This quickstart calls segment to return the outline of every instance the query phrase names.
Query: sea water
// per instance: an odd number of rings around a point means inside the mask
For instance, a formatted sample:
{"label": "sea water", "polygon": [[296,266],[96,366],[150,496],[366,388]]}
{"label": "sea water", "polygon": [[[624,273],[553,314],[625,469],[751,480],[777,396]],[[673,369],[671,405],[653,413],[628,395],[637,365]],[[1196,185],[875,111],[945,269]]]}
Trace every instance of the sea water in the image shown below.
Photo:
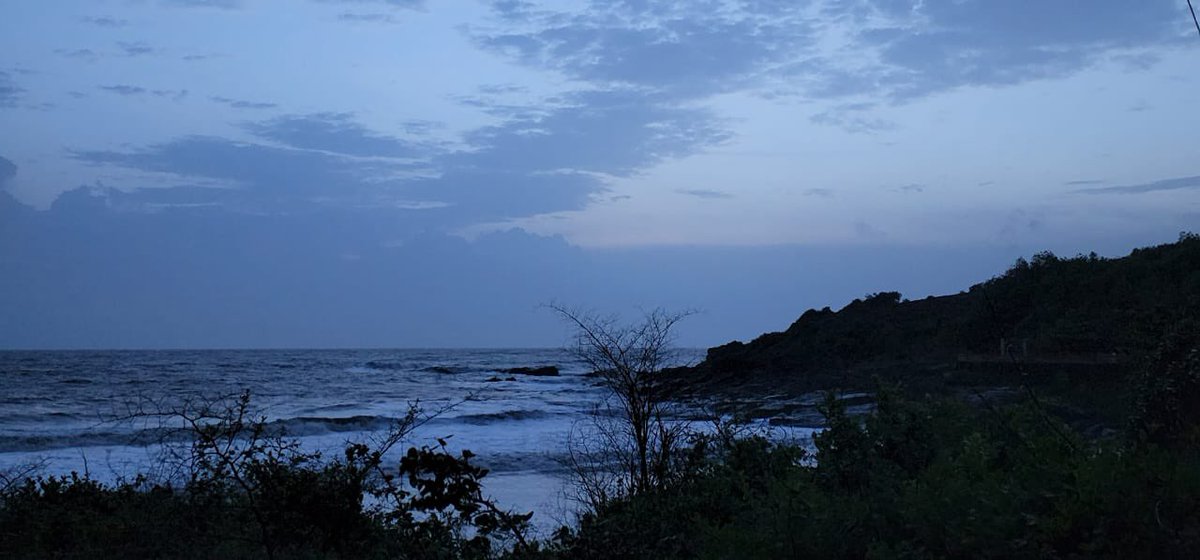
{"label": "sea water", "polygon": [[[190,351],[0,351],[0,474],[33,464],[41,475],[63,475],[75,471],[107,483],[155,472],[162,464],[162,424],[135,413],[177,408],[185,402],[250,393],[251,407],[307,450],[337,456],[348,442],[370,443],[383,435],[417,403],[426,420],[396,450],[396,456],[409,446],[438,445],[441,439],[453,453],[467,448],[477,455],[472,462],[489,469],[485,491],[503,507],[534,514],[534,526],[542,534],[572,520],[576,505],[562,460],[570,432],[584,422],[607,394],[586,365],[562,349],[408,350],[216,350]],[[775,432],[773,438],[811,441],[812,428],[795,427]],[[557,366],[558,376],[537,376],[503,372],[511,368]],[[695,363],[704,351],[687,349],[677,356],[684,363]],[[702,409],[682,407],[676,421],[703,416]]]}
{"label": "sea water", "polygon": [[[491,470],[485,481],[487,492],[506,508],[535,512],[535,524],[543,529],[570,520],[569,486],[560,462],[570,430],[605,396],[584,365],[564,350],[531,349],[485,350],[273,350],[0,352],[0,473],[28,464],[39,464],[41,474],[87,473],[98,480],[111,481],[153,471],[158,466],[161,437],[148,422],[121,420],[132,412],[169,408],[185,401],[250,393],[253,407],[308,450],[336,453],[349,441],[369,442],[391,427],[416,401],[425,413],[441,412],[414,432],[405,445],[434,445],[441,437],[453,451],[469,449],[478,456],[473,461]],[[503,373],[507,368],[557,366],[561,375],[550,377]]]}

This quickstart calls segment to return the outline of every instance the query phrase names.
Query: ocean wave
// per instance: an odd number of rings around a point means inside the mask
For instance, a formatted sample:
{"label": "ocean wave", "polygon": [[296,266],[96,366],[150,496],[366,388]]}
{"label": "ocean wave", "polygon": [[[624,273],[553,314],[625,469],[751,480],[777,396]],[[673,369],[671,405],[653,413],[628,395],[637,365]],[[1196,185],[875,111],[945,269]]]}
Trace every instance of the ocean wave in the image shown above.
{"label": "ocean wave", "polygon": [[278,420],[269,423],[270,426],[279,428],[285,436],[296,437],[302,437],[345,432],[379,431],[388,429],[400,419],[386,416],[364,415],[356,415],[348,417],[314,417],[304,416]]}
{"label": "ocean wave", "polygon": [[478,425],[490,424],[495,422],[540,419],[548,418],[554,415],[541,410],[516,409],[498,412],[471,414],[453,417],[447,420],[469,424]]}
{"label": "ocean wave", "polygon": [[[176,427],[150,427],[152,428],[104,430],[94,429],[61,434],[0,435],[0,453],[11,452],[29,452],[68,448],[113,446],[142,447],[164,443],[188,442],[195,434],[187,429]],[[386,416],[359,415],[347,417],[312,417],[304,416],[274,420],[267,423],[267,434],[288,438],[300,438],[346,432],[369,432],[386,430],[395,424],[399,419]]]}
{"label": "ocean wave", "polygon": [[421,371],[423,372],[445,374],[455,374],[466,373],[479,370],[461,366],[452,366],[438,365],[422,368]]}
{"label": "ocean wave", "polygon": [[131,431],[99,431],[93,430],[62,434],[43,434],[18,436],[4,435],[0,436],[0,453],[17,452],[30,452],[89,447],[144,447],[155,444],[187,441],[189,437],[181,430],[162,428]]}
{"label": "ocean wave", "polygon": [[386,371],[395,370],[406,370],[411,369],[411,365],[409,362],[401,361],[377,360],[371,360],[364,363],[363,367],[375,370],[382,370]]}
{"label": "ocean wave", "polygon": [[70,378],[68,379],[61,380],[57,383],[63,384],[78,385],[88,384],[92,384],[94,380],[83,378]]}

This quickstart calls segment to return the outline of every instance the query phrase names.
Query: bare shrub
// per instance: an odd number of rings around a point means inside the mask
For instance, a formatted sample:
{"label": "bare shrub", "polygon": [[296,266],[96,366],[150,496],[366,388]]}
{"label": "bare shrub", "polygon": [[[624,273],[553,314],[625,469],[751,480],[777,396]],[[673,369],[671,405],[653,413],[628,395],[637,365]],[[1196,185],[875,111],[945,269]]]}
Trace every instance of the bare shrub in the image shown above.
{"label": "bare shrub", "polygon": [[574,428],[567,443],[567,466],[575,479],[577,498],[593,510],[613,500],[647,492],[667,485],[676,475],[675,463],[687,442],[688,424],[671,413],[672,405],[663,390],[661,380],[663,369],[680,363],[681,354],[675,346],[674,329],[679,322],[694,313],[689,311],[674,313],[658,309],[645,312],[639,322],[625,325],[615,316],[601,316],[556,305],[550,307],[573,328],[574,338],[571,352],[592,370],[607,391],[606,397],[593,410],[587,422]]}

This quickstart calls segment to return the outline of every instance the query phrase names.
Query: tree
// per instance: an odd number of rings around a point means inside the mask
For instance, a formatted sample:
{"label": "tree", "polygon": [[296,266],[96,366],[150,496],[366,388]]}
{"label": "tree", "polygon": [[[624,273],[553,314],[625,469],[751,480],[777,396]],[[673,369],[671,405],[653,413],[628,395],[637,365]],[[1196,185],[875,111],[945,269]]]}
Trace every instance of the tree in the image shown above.
{"label": "tree", "polygon": [[550,307],[574,329],[573,354],[591,368],[609,394],[597,406],[586,429],[574,431],[568,444],[568,465],[575,475],[580,499],[594,510],[612,500],[639,494],[661,487],[670,482],[676,470],[673,465],[686,439],[687,425],[669,415],[670,404],[661,384],[662,370],[679,362],[679,352],[674,346],[674,327],[693,312],[668,312],[661,309],[645,312],[639,322],[625,325],[616,316],[600,316],[556,305]]}

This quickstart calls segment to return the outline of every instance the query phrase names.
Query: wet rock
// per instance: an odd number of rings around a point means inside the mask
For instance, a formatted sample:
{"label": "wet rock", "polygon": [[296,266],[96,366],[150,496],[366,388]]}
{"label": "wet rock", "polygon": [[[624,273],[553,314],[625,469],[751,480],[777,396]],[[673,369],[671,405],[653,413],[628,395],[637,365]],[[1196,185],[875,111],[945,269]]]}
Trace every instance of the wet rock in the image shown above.
{"label": "wet rock", "polygon": [[539,367],[521,367],[498,370],[502,373],[525,375],[531,376],[552,377],[556,377],[561,375],[557,366],[541,366]]}

